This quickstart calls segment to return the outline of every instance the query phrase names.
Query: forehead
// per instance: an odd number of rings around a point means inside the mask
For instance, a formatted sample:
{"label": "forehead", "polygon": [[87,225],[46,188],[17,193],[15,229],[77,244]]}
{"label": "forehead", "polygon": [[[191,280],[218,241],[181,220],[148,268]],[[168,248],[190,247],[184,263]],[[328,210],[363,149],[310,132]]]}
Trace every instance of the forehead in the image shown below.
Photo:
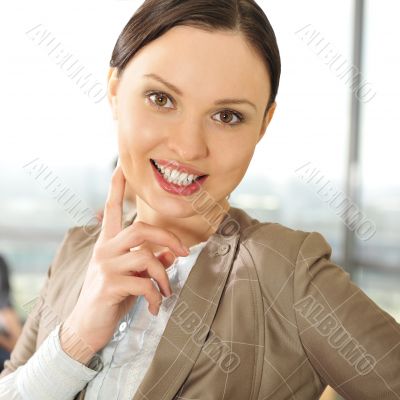
{"label": "forehead", "polygon": [[183,90],[185,94],[194,90],[200,93],[214,97],[222,94],[236,96],[247,96],[256,101],[265,101],[269,93],[270,88],[268,72],[263,60],[247,41],[242,34],[228,31],[217,31],[209,32],[198,28],[183,26],[175,26],[164,34],[141,49],[129,62],[124,73],[127,78],[135,82],[145,74],[150,73],[156,73]]}

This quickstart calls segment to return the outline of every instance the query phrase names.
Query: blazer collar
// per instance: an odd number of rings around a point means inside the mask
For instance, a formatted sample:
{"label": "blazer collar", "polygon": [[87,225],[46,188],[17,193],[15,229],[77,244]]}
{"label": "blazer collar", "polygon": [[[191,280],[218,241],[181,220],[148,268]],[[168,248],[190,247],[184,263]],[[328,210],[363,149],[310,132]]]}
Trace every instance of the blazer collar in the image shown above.
{"label": "blazer collar", "polygon": [[[216,232],[209,237],[205,246],[201,251],[181,291],[164,331],[151,363],[145,375],[132,400],[172,400],[189,374],[199,354],[208,334],[219,304],[224,287],[230,272],[240,233],[240,225],[236,217],[242,210],[231,207],[221,221]],[[137,217],[135,212],[132,222]]]}

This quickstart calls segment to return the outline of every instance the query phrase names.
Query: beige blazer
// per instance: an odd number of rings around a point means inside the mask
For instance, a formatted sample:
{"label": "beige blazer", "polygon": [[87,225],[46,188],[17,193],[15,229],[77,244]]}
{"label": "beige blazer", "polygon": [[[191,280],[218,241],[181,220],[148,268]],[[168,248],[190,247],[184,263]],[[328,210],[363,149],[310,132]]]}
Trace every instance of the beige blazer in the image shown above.
{"label": "beige blazer", "polygon": [[[231,207],[215,233],[207,241],[189,275],[165,329],[150,366],[133,400],[169,400],[174,399],[229,400],[282,399],[316,400],[329,383],[344,399],[400,399],[400,325],[387,313],[380,308],[351,281],[348,273],[330,261],[331,247],[320,233],[295,230],[277,223],[261,222],[239,208]],[[1,375],[5,376],[26,363],[57,323],[66,319],[77,301],[98,232],[78,226],[68,230],[50,267],[39,297],[28,317],[16,346]],[[75,398],[84,399],[85,388]],[[132,223],[131,217],[124,222],[125,227]]]}

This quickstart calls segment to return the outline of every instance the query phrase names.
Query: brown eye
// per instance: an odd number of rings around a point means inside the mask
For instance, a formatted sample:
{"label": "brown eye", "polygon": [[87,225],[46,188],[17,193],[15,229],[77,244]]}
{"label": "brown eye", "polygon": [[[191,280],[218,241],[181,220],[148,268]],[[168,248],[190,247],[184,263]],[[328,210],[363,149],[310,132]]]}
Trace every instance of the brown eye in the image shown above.
{"label": "brown eye", "polygon": [[162,94],[156,94],[155,101],[156,104],[160,106],[164,106],[165,105],[167,100],[166,96],[165,96]]}
{"label": "brown eye", "polygon": [[172,105],[172,103],[168,96],[165,93],[161,92],[152,92],[146,95],[150,100],[156,107],[163,108],[172,108],[170,107],[164,107],[168,101],[170,101]]}
{"label": "brown eye", "polygon": [[227,123],[231,122],[233,114],[232,112],[228,111],[224,111],[222,112],[221,113],[221,120],[226,123]]}
{"label": "brown eye", "polygon": [[[218,113],[216,114],[220,116],[220,117],[221,118],[217,119],[225,125],[232,127],[241,123],[244,119],[244,117],[238,113],[230,110],[225,110]],[[233,118],[236,118],[236,121],[232,122]]]}

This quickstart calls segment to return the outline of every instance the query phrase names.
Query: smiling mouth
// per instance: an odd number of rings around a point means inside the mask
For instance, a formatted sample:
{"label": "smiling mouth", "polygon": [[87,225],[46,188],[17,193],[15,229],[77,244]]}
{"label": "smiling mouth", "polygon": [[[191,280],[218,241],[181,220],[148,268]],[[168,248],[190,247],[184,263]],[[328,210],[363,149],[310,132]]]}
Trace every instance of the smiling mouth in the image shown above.
{"label": "smiling mouth", "polygon": [[[150,161],[153,165],[160,173],[161,174],[164,176],[164,175],[161,170],[157,165],[154,160],[150,158]],[[200,179],[209,175],[207,174],[203,175],[199,175],[194,181],[195,182]]]}
{"label": "smiling mouth", "polygon": [[156,181],[157,181],[159,186],[165,191],[171,194],[175,195],[184,196],[188,196],[200,190],[201,186],[204,184],[208,177],[208,175],[203,175],[199,176],[190,183],[189,184],[188,177],[183,180],[179,178],[179,183],[175,178],[171,180],[170,176],[165,176],[157,167],[157,166],[152,159],[150,159],[151,167],[155,176]]}

